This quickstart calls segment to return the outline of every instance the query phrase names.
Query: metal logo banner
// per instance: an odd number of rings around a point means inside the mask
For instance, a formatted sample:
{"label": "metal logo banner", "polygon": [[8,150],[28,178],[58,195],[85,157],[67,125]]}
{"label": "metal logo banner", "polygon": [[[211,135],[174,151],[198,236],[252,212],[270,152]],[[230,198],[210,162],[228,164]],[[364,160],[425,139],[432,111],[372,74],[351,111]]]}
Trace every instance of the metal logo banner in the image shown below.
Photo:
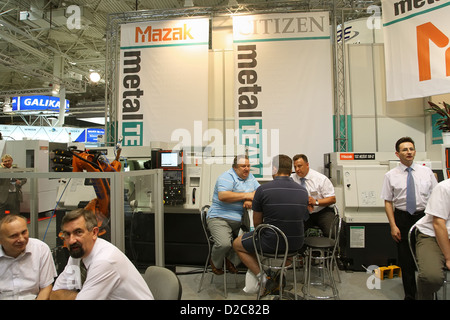
{"label": "metal logo banner", "polygon": [[270,177],[272,173],[270,164],[272,157],[280,153],[293,156],[298,153],[306,153],[314,166],[323,165],[323,154],[333,151],[332,110],[333,112],[332,85],[331,47],[328,12],[308,12],[306,13],[289,13],[240,16],[233,17],[233,35],[235,62],[235,126],[239,133],[239,143],[247,148],[252,167],[252,173],[257,177]]}
{"label": "metal logo banner", "polygon": [[120,65],[118,119],[119,136],[123,137],[123,146],[140,146],[149,145],[150,141],[170,141],[172,132],[177,129],[184,128],[193,133],[195,120],[207,122],[208,100],[208,63],[209,19],[187,19],[186,20],[152,21],[126,24],[121,27],[121,61]]}
{"label": "metal logo banner", "polygon": [[428,0],[419,1],[403,0],[383,0],[382,4],[386,65],[386,79],[387,101],[393,101],[424,97],[441,94],[450,93],[450,1]]}

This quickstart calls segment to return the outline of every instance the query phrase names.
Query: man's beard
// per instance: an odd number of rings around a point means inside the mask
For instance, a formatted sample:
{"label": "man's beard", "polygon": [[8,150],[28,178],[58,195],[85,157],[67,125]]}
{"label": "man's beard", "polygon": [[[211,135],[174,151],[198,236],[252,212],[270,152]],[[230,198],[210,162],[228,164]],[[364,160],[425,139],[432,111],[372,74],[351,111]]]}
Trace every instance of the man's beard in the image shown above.
{"label": "man's beard", "polygon": [[80,258],[84,256],[84,250],[79,242],[77,242],[69,246],[69,253],[72,258]]}

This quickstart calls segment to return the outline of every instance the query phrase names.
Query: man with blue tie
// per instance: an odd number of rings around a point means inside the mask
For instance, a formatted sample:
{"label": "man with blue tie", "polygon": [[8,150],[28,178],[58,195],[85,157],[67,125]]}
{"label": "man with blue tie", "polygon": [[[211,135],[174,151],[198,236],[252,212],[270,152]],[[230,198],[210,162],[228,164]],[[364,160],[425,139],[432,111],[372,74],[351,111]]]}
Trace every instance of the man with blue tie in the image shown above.
{"label": "man with blue tie", "polygon": [[416,153],[414,141],[409,137],[402,137],[395,143],[396,155],[400,161],[399,165],[386,173],[381,193],[381,198],[385,200],[385,209],[391,231],[391,236],[397,244],[398,254],[398,263],[402,272],[402,279],[405,295],[405,299],[416,299],[415,263],[409,249],[408,236],[409,229],[420,219],[424,216],[424,210],[432,190],[437,185],[437,181],[431,169],[414,163]]}

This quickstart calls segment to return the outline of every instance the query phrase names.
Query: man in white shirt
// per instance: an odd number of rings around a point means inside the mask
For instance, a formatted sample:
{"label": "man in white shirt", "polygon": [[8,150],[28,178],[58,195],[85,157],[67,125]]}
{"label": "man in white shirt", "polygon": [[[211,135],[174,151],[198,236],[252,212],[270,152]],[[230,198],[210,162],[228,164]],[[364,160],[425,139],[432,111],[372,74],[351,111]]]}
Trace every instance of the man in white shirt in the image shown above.
{"label": "man in white shirt", "polygon": [[78,209],[68,213],[63,217],[61,230],[70,254],[68,262],[64,270],[56,280],[50,299],[59,300],[120,300],[139,300],[144,299],[153,300],[153,296],[142,276],[128,258],[116,247],[107,241],[98,237],[97,219],[92,212],[84,209]]}
{"label": "man in white shirt", "polygon": [[295,173],[291,175],[292,179],[307,189],[309,197],[309,201],[308,205],[310,210],[310,218],[305,223],[305,230],[311,227],[318,226],[327,238],[329,235],[330,227],[333,222],[335,214],[334,209],[330,206],[336,203],[336,200],[334,187],[328,177],[310,168],[307,156],[303,154],[298,154],[293,157]]}
{"label": "man in white shirt", "polygon": [[29,238],[27,224],[27,220],[23,216],[10,214],[3,217],[0,221],[0,299],[12,299],[17,300],[27,299],[48,300],[54,280],[57,274],[52,255],[48,245],[37,239]]}
{"label": "man in white shirt", "polygon": [[450,269],[450,192],[450,178],[439,183],[434,189],[428,201],[425,211],[425,216],[416,223],[418,230],[416,248],[416,254],[418,262],[419,270],[417,281],[418,299],[424,299],[431,300],[436,292],[442,287],[444,280],[444,266],[448,269]]}
{"label": "man in white shirt", "polygon": [[[385,210],[390,226],[392,239],[397,242],[398,256],[398,262],[402,272],[402,279],[405,295],[405,299],[416,299],[415,263],[411,254],[408,241],[408,233],[410,229],[418,220],[424,216],[424,210],[429,197],[433,188],[437,185],[437,181],[431,169],[414,163],[416,152],[414,142],[410,137],[403,137],[398,140],[395,146],[396,150],[395,154],[400,160],[399,165],[385,174],[383,185],[381,193],[381,198],[385,200]],[[413,184],[412,192],[414,208],[409,209],[407,205],[407,191],[408,175],[412,175]]]}

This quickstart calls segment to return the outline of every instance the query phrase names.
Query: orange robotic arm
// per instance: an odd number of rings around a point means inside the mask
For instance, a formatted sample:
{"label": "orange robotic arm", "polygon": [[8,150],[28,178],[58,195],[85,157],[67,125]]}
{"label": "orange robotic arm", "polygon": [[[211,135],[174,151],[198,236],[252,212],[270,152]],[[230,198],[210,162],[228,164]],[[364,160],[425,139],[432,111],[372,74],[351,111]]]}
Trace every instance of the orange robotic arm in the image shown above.
{"label": "orange robotic arm", "polygon": [[[73,172],[80,172],[84,171],[91,172],[117,172],[121,170],[121,164],[119,160],[121,148],[120,150],[119,148],[115,159],[111,164],[101,153],[81,152],[76,150],[72,151],[73,156],[72,161]],[[85,208],[87,210],[93,211],[97,217],[100,230],[107,224],[110,214],[110,184],[109,179],[91,179],[97,197],[91,200]]]}

